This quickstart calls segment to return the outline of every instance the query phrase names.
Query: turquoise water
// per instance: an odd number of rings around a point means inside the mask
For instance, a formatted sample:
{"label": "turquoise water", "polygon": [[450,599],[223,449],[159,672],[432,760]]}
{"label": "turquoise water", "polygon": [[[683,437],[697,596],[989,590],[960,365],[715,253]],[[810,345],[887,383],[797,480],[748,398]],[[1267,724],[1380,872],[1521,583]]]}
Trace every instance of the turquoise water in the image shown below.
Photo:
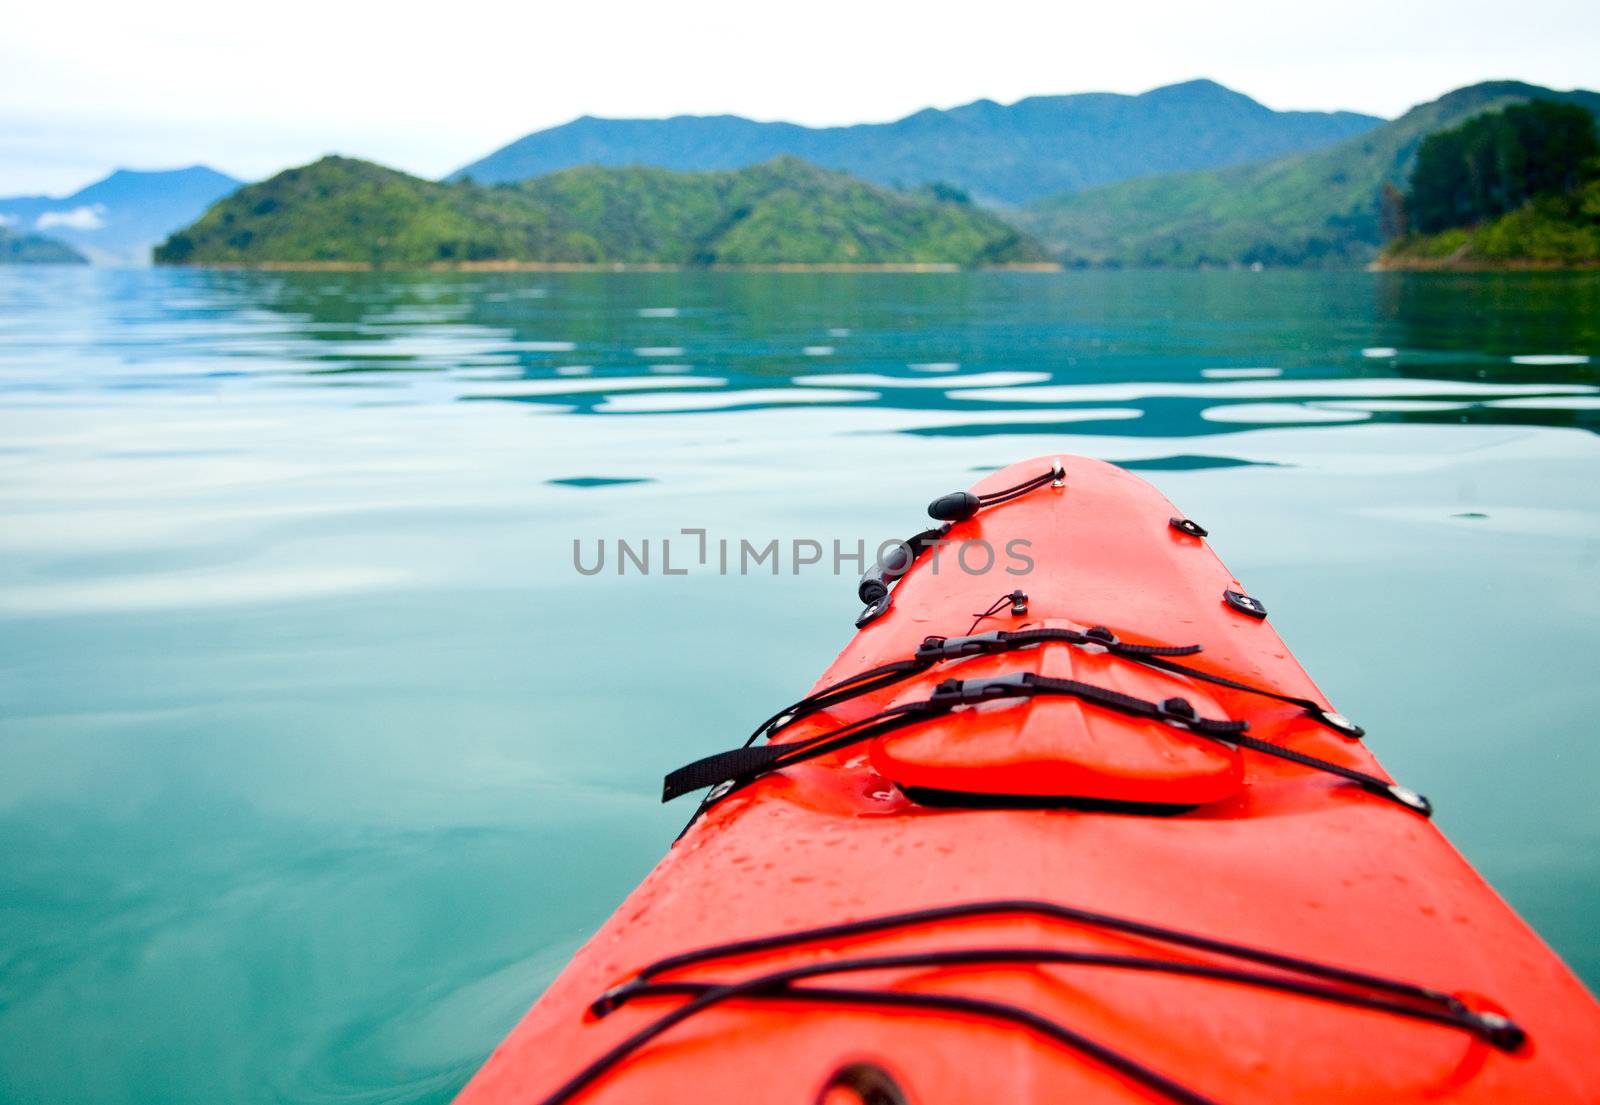
{"label": "turquoise water", "polygon": [[0,1100],[10,1103],[414,1102],[447,1100],[579,943],[661,854],[687,811],[655,803],[662,771],[730,740],[806,687],[850,633],[855,585],[824,565],[751,576],[577,573],[573,542],[685,538],[875,543],[919,528],[923,503],[988,468],[1040,453],[1089,453],[1137,468],[1213,531],[1213,543],[1341,709],[1363,722],[1389,768],[1433,797],[1443,829],[1589,982],[1600,986],[1600,813],[1593,694],[1600,588],[1600,277],[1198,273],[859,275],[350,275],[0,269]]}

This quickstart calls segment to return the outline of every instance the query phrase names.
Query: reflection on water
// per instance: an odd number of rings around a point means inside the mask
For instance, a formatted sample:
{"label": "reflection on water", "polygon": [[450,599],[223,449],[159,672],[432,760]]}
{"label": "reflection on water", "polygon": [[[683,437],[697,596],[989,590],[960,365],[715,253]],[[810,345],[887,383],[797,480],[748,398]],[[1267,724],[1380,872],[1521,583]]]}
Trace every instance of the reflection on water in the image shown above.
{"label": "reflection on water", "polygon": [[[20,325],[5,332],[5,395],[19,405],[140,390],[210,394],[227,390],[357,386],[369,403],[513,400],[575,414],[632,415],[842,404],[906,412],[905,433],[977,434],[1092,434],[1187,437],[1275,426],[1363,422],[1596,428],[1600,423],[1600,371],[1589,353],[1599,341],[1600,293],[1592,276],[1447,277],[1218,274],[755,276],[644,274],[445,276],[123,272],[49,276],[6,286],[6,298]],[[60,373],[54,354],[73,348],[74,372]],[[674,306],[637,307],[639,295],[677,299]],[[74,307],[86,291],[96,298],[87,312]],[[1025,420],[993,416],[1030,408]]]}
{"label": "reflection on water", "polygon": [[1398,775],[1425,784],[1450,835],[1593,985],[1600,980],[1600,945],[1587,918],[1600,904],[1591,690],[1600,558],[1600,277],[1227,273],[350,275],[0,270],[0,797],[0,1099],[9,1102],[444,1101],[580,941],[657,858],[682,816],[655,803],[659,774],[802,691],[850,632],[854,585],[828,574],[581,577],[572,568],[573,540],[662,537],[692,526],[735,539],[879,540],[907,533],[932,495],[1027,454],[1089,452],[1143,472],[1204,524],[1296,651]]}

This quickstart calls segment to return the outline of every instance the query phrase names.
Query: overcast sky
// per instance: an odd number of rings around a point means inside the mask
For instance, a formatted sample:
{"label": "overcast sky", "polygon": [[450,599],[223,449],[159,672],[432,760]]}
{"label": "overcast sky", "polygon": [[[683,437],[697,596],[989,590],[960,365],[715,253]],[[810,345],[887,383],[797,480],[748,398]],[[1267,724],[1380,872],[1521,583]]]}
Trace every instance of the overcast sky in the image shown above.
{"label": "overcast sky", "polygon": [[81,1],[11,5],[0,22],[0,194],[71,191],[116,167],[163,168],[200,162],[253,179],[333,151],[368,158],[419,174],[439,176],[523,134],[576,117],[730,113],[815,124],[889,120],[923,107],[1081,91],[1135,92],[1195,77],[1208,76],[1279,109],[1351,109],[1389,116],[1460,85],[1505,76],[1561,88],[1600,86],[1600,4],[1590,0],[1524,0],[1512,6],[1475,0],[1349,0],[1336,4],[1250,0],[1221,7],[1191,0],[1021,3],[1010,0],[817,0],[780,6],[755,0],[489,2],[466,0],[415,6],[315,0],[236,6],[209,0]]}

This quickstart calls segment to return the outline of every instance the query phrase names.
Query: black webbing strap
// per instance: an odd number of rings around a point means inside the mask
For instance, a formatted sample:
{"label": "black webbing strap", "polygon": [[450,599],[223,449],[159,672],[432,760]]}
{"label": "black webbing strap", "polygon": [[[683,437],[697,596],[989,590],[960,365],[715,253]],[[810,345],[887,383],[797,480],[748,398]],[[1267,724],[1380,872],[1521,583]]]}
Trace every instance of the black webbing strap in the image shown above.
{"label": "black webbing strap", "polygon": [[1097,626],[1085,631],[1049,627],[1009,631],[999,630],[957,637],[926,637],[916,653],[919,659],[943,660],[985,653],[997,653],[1049,643],[1097,646],[1115,655],[1131,659],[1158,657],[1188,656],[1203,651],[1199,644],[1180,646],[1146,645],[1123,641],[1104,626]]}
{"label": "black webbing strap", "polygon": [[[744,741],[746,749],[762,737],[772,738],[783,729],[804,718],[866,694],[888,687],[927,670],[942,660],[981,654],[994,654],[1051,643],[1100,646],[1115,655],[1134,660],[1158,656],[1187,656],[1201,651],[1201,645],[1175,646],[1140,645],[1121,641],[1106,628],[1097,626],[1088,630],[1044,629],[1009,632],[1004,631],[958,637],[927,637],[914,658],[891,662],[845,677],[780,710],[760,724]],[[725,790],[715,790],[706,796],[679,834],[680,838]],[[995,603],[991,611],[1009,602],[1027,601],[1022,592],[1013,592]]]}
{"label": "black webbing strap", "polygon": [[762,775],[894,730],[925,717],[949,712],[955,704],[935,706],[931,699],[890,709],[806,741],[792,743],[741,747],[704,757],[671,772],[663,781],[662,801],[667,802],[702,788],[742,785]]}
{"label": "black webbing strap", "polygon": [[1364,730],[1344,716],[1310,699],[1293,696],[1173,662],[1172,657],[1192,655],[1203,650],[1200,645],[1177,647],[1140,645],[1122,641],[1102,625],[1083,632],[1049,628],[1014,631],[999,631],[958,638],[927,638],[917,653],[918,658],[950,659],[980,654],[1004,652],[1041,643],[1062,642],[1078,645],[1099,645],[1112,655],[1151,667],[1300,707],[1313,719],[1346,737],[1358,738],[1364,735]]}
{"label": "black webbing strap", "polygon": [[1053,678],[1026,672],[984,679],[947,680],[939,685],[929,699],[898,706],[804,741],[739,748],[702,758],[672,772],[663,781],[663,802],[706,787],[736,789],[766,774],[893,731],[962,706],[1006,698],[1071,697],[1118,712],[1172,726],[1221,743],[1237,746],[1352,781],[1369,793],[1391,800],[1427,817],[1432,815],[1431,802],[1416,791],[1378,776],[1245,735],[1247,722],[1200,717],[1188,700],[1176,696],[1157,703],[1075,680]]}
{"label": "black webbing strap", "polygon": [[849,700],[895,684],[927,670],[934,662],[914,658],[888,663],[860,672],[837,681],[785,707],[760,724],[745,741],[747,747],[763,736],[769,737],[801,719]]}
{"label": "black webbing strap", "polygon": [[1123,642],[1102,626],[1082,632],[1068,629],[1038,629],[1012,632],[999,631],[953,638],[927,637],[914,657],[877,666],[841,679],[775,713],[755,729],[745,741],[747,746],[763,736],[769,737],[805,717],[904,680],[922,672],[944,660],[984,654],[997,654],[1048,643],[1101,646],[1113,654],[1131,659],[1159,656],[1186,656],[1202,651],[1200,645],[1180,646],[1137,645]]}
{"label": "black webbing strap", "polygon": [[942,682],[929,699],[898,706],[805,741],[737,748],[702,758],[670,773],[663,781],[663,802],[703,788],[731,784],[738,786],[763,775],[893,731],[930,717],[946,714],[957,707],[995,699],[1046,695],[1072,697],[1128,715],[1189,729],[1206,736],[1237,736],[1248,726],[1246,722],[1200,718],[1185,700],[1174,698],[1160,704],[1080,681],[1048,678],[1027,672],[987,679]]}
{"label": "black webbing strap", "polygon": [[1041,628],[1013,631],[1002,630],[956,637],[929,636],[910,659],[891,662],[848,676],[780,710],[760,724],[745,741],[747,746],[763,736],[770,738],[796,721],[850,700],[908,679],[943,661],[982,655],[993,655],[1054,643],[1099,647],[1114,656],[1151,667],[1302,707],[1308,716],[1347,737],[1362,737],[1364,730],[1337,713],[1309,699],[1288,695],[1175,663],[1170,658],[1194,655],[1203,650],[1201,645],[1171,646],[1140,644],[1124,641],[1101,625],[1082,631],[1060,628]]}
{"label": "black webbing strap", "polygon": [[1077,680],[1044,676],[1029,671],[986,679],[948,680],[937,687],[930,701],[937,703],[953,701],[956,705],[967,705],[999,698],[1050,696],[1071,697],[1135,717],[1180,727],[1202,735],[1231,739],[1248,729],[1247,721],[1202,718],[1187,700],[1177,697],[1155,702]]}

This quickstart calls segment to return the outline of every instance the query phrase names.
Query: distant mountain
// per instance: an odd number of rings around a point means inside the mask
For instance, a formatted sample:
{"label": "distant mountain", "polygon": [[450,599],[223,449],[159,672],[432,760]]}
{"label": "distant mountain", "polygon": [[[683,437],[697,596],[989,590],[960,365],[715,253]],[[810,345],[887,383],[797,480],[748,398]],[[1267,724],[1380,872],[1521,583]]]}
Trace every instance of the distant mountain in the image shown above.
{"label": "distant mountain", "polygon": [[440,184],[358,160],[330,157],[236,191],[155,251],[157,264],[353,263],[392,267],[481,262],[530,262],[716,264],[1028,263],[1048,260],[1040,247],[997,218],[974,208],[960,196],[896,193],[789,157],[728,172],[683,173],[657,169],[575,168],[515,185]]}
{"label": "distant mountain", "polygon": [[1097,93],[1027,98],[1007,107],[985,99],[950,110],[927,109],[892,123],[823,128],[758,122],[735,116],[613,120],[588,117],[526,136],[452,174],[484,183],[515,182],[581,164],[612,166],[645,165],[682,170],[732,169],[788,154],[885,185],[911,187],[940,181],[953,185],[988,203],[1016,204],[1143,175],[1224,166],[1320,147],[1370,130],[1384,121],[1358,113],[1277,112],[1209,80],[1197,80],[1136,95]]}
{"label": "distant mountain", "polygon": [[1019,213],[1015,221],[1071,264],[1150,266],[1180,266],[1241,264],[1359,266],[1372,261],[1381,246],[1380,198],[1385,182],[1404,189],[1416,149],[1425,136],[1482,112],[1534,98],[1574,103],[1600,113],[1600,93],[1585,91],[1560,92],[1520,82],[1498,81],[1469,86],[1412,109],[1395,121],[1325,149],[1226,169],[1149,177],[1044,200]]}
{"label": "distant mountain", "polygon": [[28,264],[33,263],[64,264],[85,264],[88,260],[68,245],[51,238],[34,234],[13,234],[0,224],[0,264]]}
{"label": "distant mountain", "polygon": [[107,264],[149,264],[151,247],[175,230],[197,219],[211,204],[238,187],[241,182],[225,174],[199,165],[171,171],[119,170],[67,197],[27,196],[0,198],[0,216],[11,219],[13,231],[36,230],[63,240],[94,261]]}

